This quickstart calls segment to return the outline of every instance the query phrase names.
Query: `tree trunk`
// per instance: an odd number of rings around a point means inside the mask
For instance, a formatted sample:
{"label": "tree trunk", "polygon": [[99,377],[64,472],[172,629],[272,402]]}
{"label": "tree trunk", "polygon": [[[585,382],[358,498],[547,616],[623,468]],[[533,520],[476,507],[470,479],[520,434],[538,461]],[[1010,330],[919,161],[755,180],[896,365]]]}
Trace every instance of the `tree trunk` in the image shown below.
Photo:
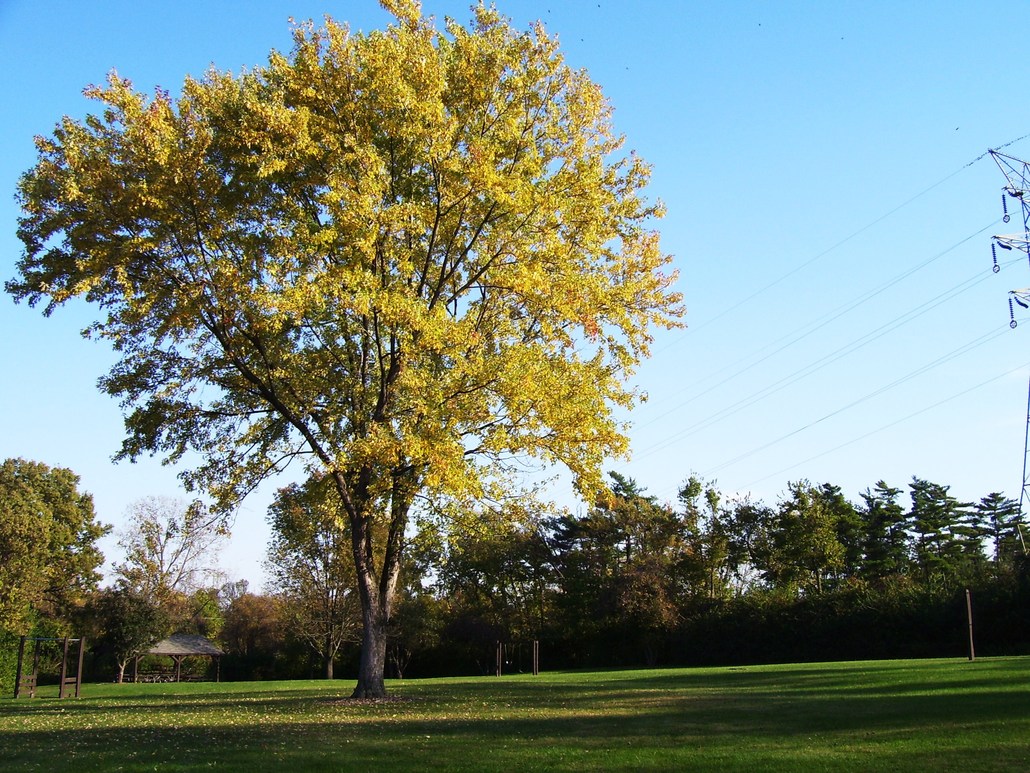
{"label": "tree trunk", "polygon": [[363,609],[363,632],[358,681],[351,698],[382,698],[386,696],[384,677],[386,648],[387,642],[385,617],[378,608],[380,604],[373,604],[374,609]]}
{"label": "tree trunk", "polygon": [[393,647],[388,647],[388,657],[393,666],[394,672],[394,676],[398,679],[404,679],[404,672],[413,655],[413,651],[395,643]]}
{"label": "tree trunk", "polygon": [[355,496],[351,497],[342,474],[336,473],[336,482],[350,519],[352,544],[363,623],[362,644],[357,684],[351,698],[371,699],[384,698],[386,694],[384,678],[387,643],[387,628],[399,576],[407,516],[416,487],[411,485],[406,476],[399,474],[393,476],[393,489],[390,499],[390,515],[388,532],[385,539],[381,570],[376,572],[372,535],[372,519],[368,511],[369,502],[367,480],[361,483]]}
{"label": "tree trunk", "polygon": [[333,638],[331,628],[331,622],[327,625],[330,629],[325,634],[322,653],[325,677],[328,681],[334,679],[334,662],[336,650],[333,646]]}

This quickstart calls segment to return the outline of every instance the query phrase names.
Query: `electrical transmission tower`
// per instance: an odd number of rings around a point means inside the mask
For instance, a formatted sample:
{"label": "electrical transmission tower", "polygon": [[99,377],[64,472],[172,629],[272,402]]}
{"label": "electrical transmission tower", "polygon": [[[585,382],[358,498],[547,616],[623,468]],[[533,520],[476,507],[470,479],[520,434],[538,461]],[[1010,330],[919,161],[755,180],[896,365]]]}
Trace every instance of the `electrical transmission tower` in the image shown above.
{"label": "electrical transmission tower", "polygon": [[[1030,257],[1030,163],[992,150],[990,154],[1005,176],[1007,181],[1002,194],[1003,222],[1010,223],[1008,199],[1018,201],[1023,224],[1023,233],[992,236],[993,271],[997,273],[1000,269],[997,257],[997,248],[1023,251]],[[1019,505],[1020,516],[1029,509],[1023,502],[1030,502],[1030,464],[1030,384],[1028,387],[1027,414],[1025,433],[1022,488]],[[1030,310],[1030,287],[1009,292],[1010,327],[1015,328],[1017,324],[1014,311],[1014,304]]]}
{"label": "electrical transmission tower", "polygon": [[991,150],[990,154],[1006,177],[1007,183],[1002,192],[1003,222],[1010,222],[1011,216],[1008,210],[1008,199],[1014,199],[1019,202],[1023,223],[1023,233],[993,236],[992,251],[995,257],[994,272],[1000,271],[996,258],[995,245],[1006,250],[1016,249],[1025,252],[1030,256],[1030,199],[1030,163]]}

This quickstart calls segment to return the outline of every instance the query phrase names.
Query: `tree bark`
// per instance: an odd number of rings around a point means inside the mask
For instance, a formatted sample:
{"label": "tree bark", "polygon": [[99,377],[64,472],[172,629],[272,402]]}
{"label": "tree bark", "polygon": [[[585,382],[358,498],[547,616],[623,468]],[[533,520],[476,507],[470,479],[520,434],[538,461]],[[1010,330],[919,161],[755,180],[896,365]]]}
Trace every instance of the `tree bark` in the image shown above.
{"label": "tree bark", "polygon": [[351,525],[355,536],[355,553],[363,622],[362,645],[357,686],[352,694],[352,698],[382,698],[386,696],[384,677],[386,661],[388,624],[400,569],[401,557],[399,537],[403,532],[403,523],[395,520],[390,532],[397,531],[388,539],[381,574],[375,573],[369,544],[362,537],[372,525],[368,521]]}
{"label": "tree bark", "polygon": [[386,631],[386,622],[377,604],[372,604],[377,608],[363,610],[363,629],[362,644],[357,684],[351,697],[364,699],[371,698],[382,698],[386,696],[386,691],[384,678],[386,646],[387,642]]}
{"label": "tree bark", "polygon": [[410,470],[395,471],[393,475],[389,524],[384,546],[381,570],[377,572],[373,544],[373,520],[370,515],[368,490],[369,470],[358,476],[358,482],[353,493],[348,489],[344,476],[338,472],[334,476],[346,510],[350,518],[352,544],[363,623],[362,644],[357,685],[351,697],[366,699],[384,698],[386,694],[384,675],[386,662],[387,632],[402,559],[404,534],[409,510],[416,488]]}

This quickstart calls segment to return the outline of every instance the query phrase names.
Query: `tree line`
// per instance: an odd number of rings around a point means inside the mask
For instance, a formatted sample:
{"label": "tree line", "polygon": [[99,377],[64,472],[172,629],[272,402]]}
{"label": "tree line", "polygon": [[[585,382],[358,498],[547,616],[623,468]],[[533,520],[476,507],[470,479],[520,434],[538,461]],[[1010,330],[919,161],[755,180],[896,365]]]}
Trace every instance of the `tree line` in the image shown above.
{"label": "tree line", "polygon": [[[518,499],[476,512],[474,532],[453,512],[406,535],[406,566],[389,623],[386,666],[388,676],[492,673],[500,645],[504,670],[529,670],[532,642],[539,642],[545,668],[716,664],[963,655],[967,641],[964,592],[973,593],[979,653],[1025,652],[1030,632],[1030,578],[1019,502],[994,491],[971,503],[954,498],[948,486],[914,477],[904,490],[879,481],[852,503],[836,485],[794,481],[775,503],[724,496],[716,486],[692,476],[681,485],[675,502],[661,502],[628,477],[612,472],[609,491],[578,515]],[[155,641],[173,632],[205,634],[224,648],[223,679],[352,677],[358,669],[362,622],[348,525],[332,506],[332,484],[320,476],[280,489],[267,514],[272,535],[266,557],[267,584],[261,593],[212,571],[211,558],[228,531],[202,504],[152,496],[135,503],[119,543],[125,557],[102,588],[97,540],[110,529],[97,521],[89,495],[79,492],[74,472],[22,460],[7,460],[0,469],[0,537],[5,549],[0,616],[4,654],[0,664],[1,687],[8,690],[18,635],[85,635],[90,643],[88,666],[94,679],[125,679],[127,665]]]}
{"label": "tree line", "polygon": [[580,515],[562,514],[513,521],[505,528],[450,541],[440,551],[430,593],[442,610],[442,630],[460,630],[503,641],[543,640],[552,664],[564,666],[691,664],[955,655],[964,653],[967,639],[964,592],[973,589],[983,652],[1025,651],[1030,631],[1026,622],[1030,603],[1023,523],[1018,501],[992,491],[976,502],[959,501],[947,486],[914,476],[905,490],[879,481],[852,503],[836,485],[795,481],[773,505],[745,497],[727,498],[713,485],[692,476],[681,486],[675,503],[660,502],[631,479],[612,472],[611,494]]}

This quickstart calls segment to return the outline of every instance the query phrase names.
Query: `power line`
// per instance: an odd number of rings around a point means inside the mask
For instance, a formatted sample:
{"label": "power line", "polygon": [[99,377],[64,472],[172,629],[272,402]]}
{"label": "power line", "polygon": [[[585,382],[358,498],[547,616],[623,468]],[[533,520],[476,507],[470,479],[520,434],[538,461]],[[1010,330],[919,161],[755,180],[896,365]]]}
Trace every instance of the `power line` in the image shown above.
{"label": "power line", "polygon": [[[904,201],[796,267],[755,291],[739,303],[746,303],[761,295],[857,237],[942,185],[991,154],[989,149],[947,175]],[[695,331],[702,329],[731,313],[738,303],[691,329]],[[1028,133],[998,146],[994,151],[1001,150],[1030,137]],[[672,341],[656,351],[662,351],[678,343],[678,341]]]}
{"label": "power line", "polygon": [[644,449],[636,458],[643,458],[659,451],[675,442],[709,427],[730,416],[770,396],[866,346],[930,311],[985,280],[991,275],[978,272],[968,279],[887,323],[831,352],[771,384],[692,425]]}
{"label": "power line", "polygon": [[724,462],[710,469],[705,474],[706,478],[717,471],[733,465],[768,448],[805,431],[825,421],[890,390],[988,342],[1007,331],[1007,326],[1000,328],[995,328],[921,367],[859,398],[775,439]]}
{"label": "power line", "polygon": [[[942,294],[798,370],[709,417],[654,444],[635,457],[643,458],[666,448],[684,437],[706,428],[797,382],[889,333],[987,278],[978,273]],[[639,426],[648,426],[754,368],[863,304],[987,230],[998,221],[994,221],[939,253],[867,293],[778,340],[790,339],[769,354],[735,371],[726,378]],[[837,243],[744,299],[743,303],[772,288],[831,251],[844,244],[989,155],[993,155],[993,151],[987,151]],[[884,388],[868,395],[768,444],[722,464],[711,471],[728,466],[825,420],[910,379],[926,371],[916,371]],[[961,348],[928,366],[934,368],[968,349]],[[999,334],[995,333],[986,339],[972,342],[972,349]],[[707,321],[702,327],[726,315],[728,310]],[[1029,134],[1006,143],[1005,147],[1026,138]]]}
{"label": "power line", "polygon": [[853,438],[841,444],[789,466],[749,482],[744,488],[748,488],[758,483],[783,474],[793,469],[821,458],[911,419],[984,387],[1029,366],[1030,362],[1027,362],[941,400],[863,434]]}
{"label": "power line", "polygon": [[[906,270],[854,300],[845,304],[777,339],[749,356],[753,357],[772,346],[787,341],[764,356],[736,370],[725,378],[651,419],[635,426],[639,428],[648,426],[677,411],[751,370],[813,334],[831,322],[835,321],[861,306],[900,282],[988,230],[999,221],[995,220],[926,260]],[[960,284],[957,288],[978,283],[990,275],[977,272],[974,276]],[[728,365],[709,376],[713,377],[729,369],[733,365]],[[686,391],[689,386],[678,391]],[[661,401],[666,402],[671,396]]]}
{"label": "power line", "polygon": [[[994,221],[927,260],[898,275],[855,300],[836,309],[755,352],[751,357],[759,355],[765,349],[787,340],[773,352],[731,374],[720,382],[638,427],[647,426],[752,369],[833,321],[855,309],[923,268],[984,232],[998,221]],[[752,402],[763,398],[770,389],[777,391],[879,338],[982,281],[984,277],[978,275],[970,278],[949,290],[825,356],[751,396]],[[988,151],[971,160],[814,256],[701,324],[690,328],[693,333],[709,326],[743,305],[770,290],[937,188],[989,155]],[[1002,333],[993,329],[989,333],[914,371],[780,438],[719,465],[711,471],[722,469],[783,440],[806,430],[986,343]],[[684,435],[680,432],[651,447],[644,456],[665,448]],[[887,425],[883,429],[971,391],[974,387]],[[1003,148],[1030,137],[1027,133],[998,147]],[[664,351],[679,343],[681,339],[667,343],[654,353]],[[715,376],[710,376],[694,385],[699,385]],[[713,375],[724,372],[730,365]]]}

